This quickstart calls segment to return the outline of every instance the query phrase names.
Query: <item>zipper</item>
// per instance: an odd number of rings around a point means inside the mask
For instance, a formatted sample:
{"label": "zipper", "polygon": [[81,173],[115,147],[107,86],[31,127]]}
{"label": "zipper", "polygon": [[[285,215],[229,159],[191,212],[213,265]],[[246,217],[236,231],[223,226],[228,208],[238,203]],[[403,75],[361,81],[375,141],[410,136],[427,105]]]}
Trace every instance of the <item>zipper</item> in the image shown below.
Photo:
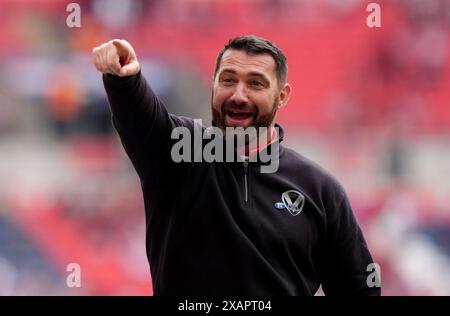
{"label": "zipper", "polygon": [[246,162],[243,162],[244,166],[244,190],[245,190],[244,195],[245,199],[244,197],[245,202],[248,202],[248,179],[247,181],[248,173],[248,161],[244,161]]}

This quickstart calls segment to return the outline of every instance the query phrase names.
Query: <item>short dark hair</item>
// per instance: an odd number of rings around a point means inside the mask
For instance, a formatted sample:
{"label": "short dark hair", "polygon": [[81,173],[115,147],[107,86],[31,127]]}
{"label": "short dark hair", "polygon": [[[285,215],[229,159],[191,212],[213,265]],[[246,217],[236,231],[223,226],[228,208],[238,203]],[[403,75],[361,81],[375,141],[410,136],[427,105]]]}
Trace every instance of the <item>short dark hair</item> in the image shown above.
{"label": "short dark hair", "polygon": [[288,70],[286,57],[280,49],[275,45],[271,42],[263,38],[252,35],[246,35],[232,38],[222,49],[219,53],[216,61],[214,73],[214,78],[215,78],[219,69],[222,57],[225,52],[229,49],[233,49],[241,51],[244,51],[248,54],[268,54],[272,56],[275,62],[276,66],[276,74],[278,82],[280,88],[286,83]]}

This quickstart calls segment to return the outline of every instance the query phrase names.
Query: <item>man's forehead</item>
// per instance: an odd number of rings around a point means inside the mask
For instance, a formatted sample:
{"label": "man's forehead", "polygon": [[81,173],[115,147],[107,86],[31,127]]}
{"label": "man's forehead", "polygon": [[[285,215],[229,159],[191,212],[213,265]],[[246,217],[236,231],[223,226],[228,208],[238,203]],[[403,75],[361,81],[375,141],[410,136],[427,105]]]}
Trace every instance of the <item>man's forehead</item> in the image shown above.
{"label": "man's forehead", "polygon": [[275,75],[275,62],[272,56],[268,54],[249,54],[244,51],[229,49],[223,54],[220,65],[219,69],[226,68],[241,68],[247,71],[256,70],[262,71],[267,73]]}

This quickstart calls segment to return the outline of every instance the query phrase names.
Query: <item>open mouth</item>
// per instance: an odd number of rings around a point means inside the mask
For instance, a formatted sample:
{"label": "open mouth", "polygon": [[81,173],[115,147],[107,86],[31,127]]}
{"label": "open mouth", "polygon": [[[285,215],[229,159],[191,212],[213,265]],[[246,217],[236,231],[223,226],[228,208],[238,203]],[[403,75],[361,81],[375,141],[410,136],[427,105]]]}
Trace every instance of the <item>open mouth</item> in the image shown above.
{"label": "open mouth", "polygon": [[254,113],[253,112],[249,112],[233,111],[227,110],[226,113],[226,117],[227,125],[244,126],[248,125],[251,121],[253,117]]}

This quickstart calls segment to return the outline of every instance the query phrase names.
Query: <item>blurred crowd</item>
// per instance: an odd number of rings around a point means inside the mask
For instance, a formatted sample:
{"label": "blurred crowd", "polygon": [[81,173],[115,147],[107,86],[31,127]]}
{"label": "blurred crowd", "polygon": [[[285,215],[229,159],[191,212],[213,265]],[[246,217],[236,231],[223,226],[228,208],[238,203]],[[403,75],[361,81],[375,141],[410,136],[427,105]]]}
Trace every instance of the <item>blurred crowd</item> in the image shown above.
{"label": "blurred crowd", "polygon": [[[348,0],[91,0],[75,1],[81,6],[81,28],[69,28],[66,24],[68,1],[2,0],[0,13],[0,228],[0,295],[81,294],[152,294],[150,274],[145,252],[145,220],[139,182],[114,130],[100,74],[93,67],[90,54],[93,47],[113,38],[125,38],[135,47],[145,76],[171,112],[210,121],[210,85],[215,57],[227,40],[239,34],[250,33],[270,38],[286,52],[294,93],[289,105],[278,117],[286,132],[288,145],[332,171],[348,190],[355,211],[376,261],[380,267],[384,295],[450,295],[450,62],[450,0],[409,0],[381,1],[381,28],[369,28],[366,23],[368,1]],[[82,287],[74,289],[66,286],[66,266],[71,262],[78,262],[82,269]]]}

